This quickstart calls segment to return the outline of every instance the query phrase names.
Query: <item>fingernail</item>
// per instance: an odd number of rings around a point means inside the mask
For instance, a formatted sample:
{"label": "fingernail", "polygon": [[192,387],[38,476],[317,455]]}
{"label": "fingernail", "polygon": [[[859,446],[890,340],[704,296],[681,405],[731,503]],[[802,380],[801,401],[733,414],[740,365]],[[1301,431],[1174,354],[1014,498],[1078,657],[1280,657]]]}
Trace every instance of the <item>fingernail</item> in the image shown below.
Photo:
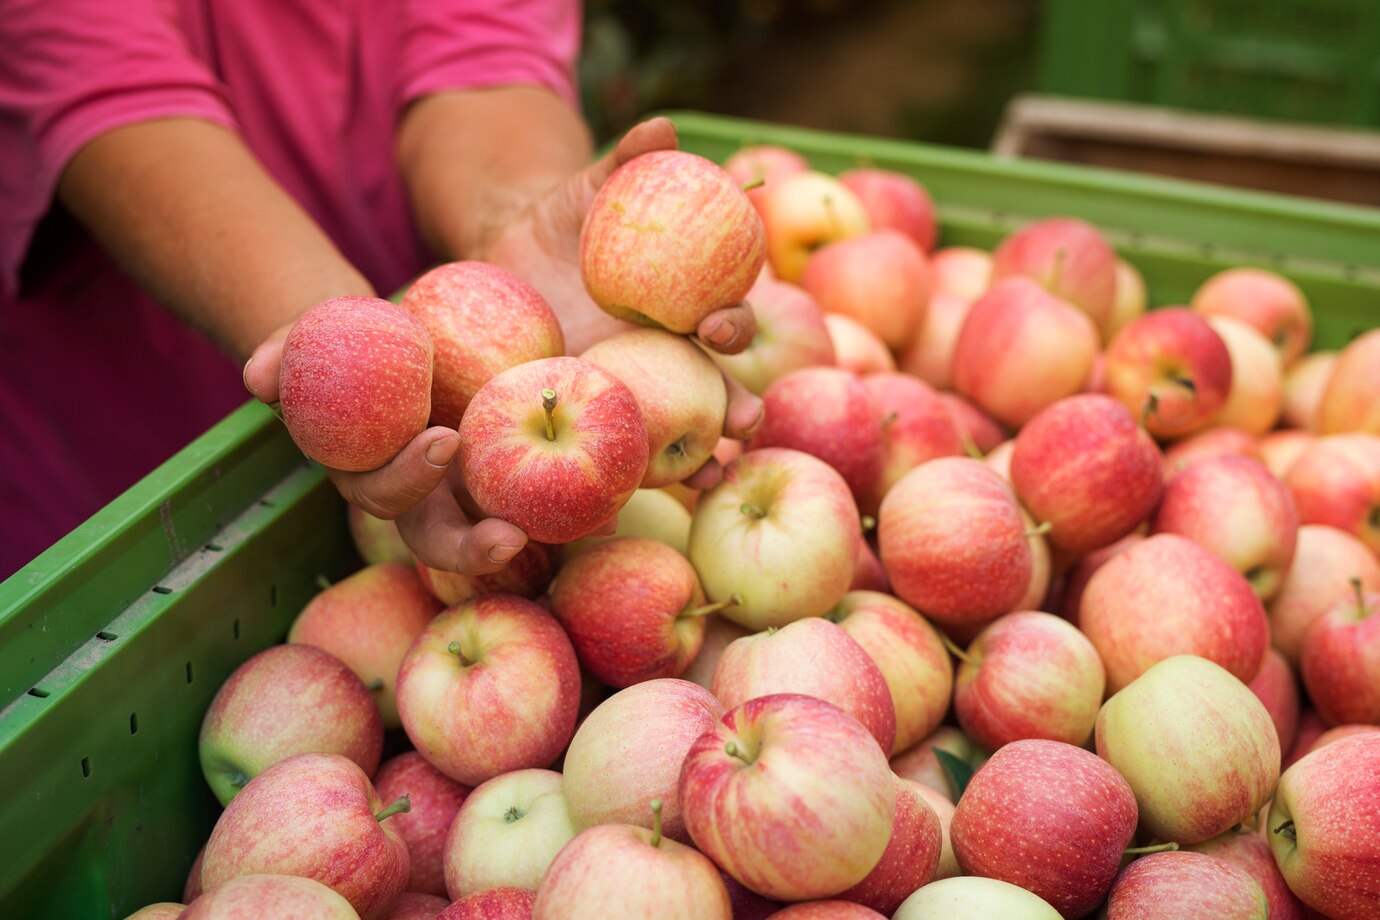
{"label": "fingernail", "polygon": [[722,346],[730,343],[736,335],[736,327],[732,322],[724,320],[720,322],[711,332],[707,337],[708,341],[713,344]]}
{"label": "fingernail", "polygon": [[249,372],[255,361],[258,353],[254,353],[245,364],[242,373],[242,381],[247,390],[253,391],[249,384],[248,379]]}
{"label": "fingernail", "polygon": [[499,544],[492,547],[488,553],[488,557],[491,562],[499,564],[505,563],[511,560],[522,548]]}
{"label": "fingernail", "polygon": [[763,423],[765,418],[765,406],[763,406],[753,423],[744,431],[744,439],[749,439],[756,433]]}
{"label": "fingernail", "polygon": [[436,440],[427,447],[425,454],[426,461],[434,467],[443,468],[447,467],[454,457],[458,448],[458,437],[454,435],[447,435]]}

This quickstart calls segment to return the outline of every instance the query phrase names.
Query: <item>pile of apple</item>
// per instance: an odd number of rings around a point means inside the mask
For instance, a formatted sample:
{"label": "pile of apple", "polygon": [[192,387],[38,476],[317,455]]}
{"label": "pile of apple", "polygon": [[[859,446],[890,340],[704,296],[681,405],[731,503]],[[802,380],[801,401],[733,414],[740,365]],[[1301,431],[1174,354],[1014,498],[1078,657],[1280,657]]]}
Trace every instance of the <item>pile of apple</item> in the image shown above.
{"label": "pile of apple", "polygon": [[[310,918],[942,920],[1371,918],[1380,910],[1380,330],[1335,353],[1310,353],[1311,310],[1298,288],[1266,270],[1235,268],[1207,280],[1187,306],[1146,311],[1146,287],[1092,226],[1072,218],[1035,221],[988,252],[935,246],[935,212],[922,186],[899,174],[864,168],[831,179],[785,149],[745,148],[721,168],[684,152],[649,154],[622,166],[597,197],[582,234],[582,272],[594,302],[641,325],[570,358],[550,307],[525,283],[492,265],[453,263],[424,276],[398,305],[351,298],[308,312],[285,343],[284,421],[309,456],[343,470],[376,468],[431,422],[459,428],[462,504],[521,526],[533,539],[501,572],[471,578],[417,564],[392,525],[351,510],[351,528],[367,568],[322,591],[299,615],[285,643],[248,660],[221,688],[206,715],[199,748],[205,776],[226,807],[169,916]],[[759,329],[745,353],[713,356],[686,337],[707,313],[747,298]],[[764,399],[765,419],[746,446],[721,440],[727,389],[721,371]],[[716,457],[723,482],[700,494],[680,484]]]}

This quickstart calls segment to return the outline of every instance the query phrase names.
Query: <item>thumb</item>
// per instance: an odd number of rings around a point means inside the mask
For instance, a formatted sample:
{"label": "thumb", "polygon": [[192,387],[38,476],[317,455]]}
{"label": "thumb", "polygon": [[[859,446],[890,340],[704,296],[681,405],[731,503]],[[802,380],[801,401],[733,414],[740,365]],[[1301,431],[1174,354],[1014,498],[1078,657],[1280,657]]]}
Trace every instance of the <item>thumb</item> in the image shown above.
{"label": "thumb", "polygon": [[598,160],[584,171],[585,209],[589,206],[598,190],[619,167],[641,155],[656,151],[677,149],[678,141],[674,124],[666,117],[655,117],[632,127],[620,140],[613,151]]}

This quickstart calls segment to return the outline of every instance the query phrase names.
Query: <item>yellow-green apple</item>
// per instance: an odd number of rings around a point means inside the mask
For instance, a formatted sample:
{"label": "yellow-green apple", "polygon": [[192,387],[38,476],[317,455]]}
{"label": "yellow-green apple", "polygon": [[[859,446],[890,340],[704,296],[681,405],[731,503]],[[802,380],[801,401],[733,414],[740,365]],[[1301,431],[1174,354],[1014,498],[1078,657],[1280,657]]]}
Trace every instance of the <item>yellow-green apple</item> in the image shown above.
{"label": "yellow-green apple", "polygon": [[198,744],[202,770],[214,794],[223,805],[231,801],[249,781],[276,762],[303,752],[324,752],[344,755],[371,777],[378,768],[383,746],[383,724],[371,690],[338,658],[310,645],[281,645],[262,651],[237,668],[218,690],[203,719]]}
{"label": "yellow-green apple", "polygon": [[1276,273],[1260,269],[1239,267],[1217,273],[1202,284],[1190,299],[1193,309],[1204,315],[1228,316],[1247,322],[1264,335],[1278,351],[1283,367],[1289,367],[1307,350],[1312,338],[1312,314],[1307,299],[1295,285]]}
{"label": "yellow-green apple", "polygon": [[1147,293],[1144,278],[1136,268],[1124,260],[1117,258],[1115,268],[1116,281],[1114,303],[1105,337],[1110,338],[1126,325],[1143,314],[1147,306]]}
{"label": "yellow-green apple", "polygon": [[926,885],[910,896],[895,913],[892,920],[955,920],[959,918],[1000,918],[1004,920],[1062,920],[1059,912],[1038,896],[1017,886],[994,879],[978,877],[950,877]]}
{"label": "yellow-green apple", "polygon": [[887,916],[859,903],[837,899],[806,902],[790,905],[769,915],[776,920],[887,920]]}
{"label": "yellow-green apple", "polygon": [[768,258],[773,271],[782,281],[795,282],[800,279],[812,254],[822,246],[868,232],[870,224],[863,206],[855,194],[832,177],[815,171],[791,173],[764,187],[756,203],[766,229]]}
{"label": "yellow-green apple", "polygon": [[1116,256],[1099,231],[1089,223],[1073,218],[1057,217],[1035,221],[1005,239],[993,253],[992,278],[993,285],[1011,277],[1024,277],[1032,279],[1054,296],[1078,309],[1090,319],[1105,338],[1111,324],[1116,298]]}
{"label": "yellow-green apple", "polygon": [[1138,802],[1141,827],[1154,838],[1189,845],[1213,838],[1256,814],[1271,796],[1280,770],[1280,746],[1269,712],[1248,687],[1214,662],[1183,654],[1159,662],[1104,704],[1095,729],[1096,751],[1128,781]]}
{"label": "yellow-green apple", "polygon": [[556,853],[577,834],[563,792],[562,774],[538,768],[507,772],[478,786],[472,791],[445,833],[443,857],[444,888],[455,901],[480,891],[498,888],[535,889]]}
{"label": "yellow-green apple", "polygon": [[730,644],[721,656],[710,691],[729,710],[747,701],[772,694],[803,694],[830,702],[858,720],[871,733],[887,756],[891,753],[896,733],[896,716],[891,693],[883,673],[860,643],[843,629],[826,619],[810,616],[775,630],[743,637]]}
{"label": "yellow-green apple", "polygon": [[931,296],[924,316],[914,337],[901,354],[899,361],[901,370],[914,375],[937,388],[950,389],[953,385],[953,361],[956,343],[973,301],[946,290],[936,290]]}
{"label": "yellow-green apple", "polygon": [[908,176],[894,171],[874,168],[858,168],[839,173],[838,180],[861,200],[874,231],[886,228],[902,233],[926,254],[934,249],[938,232],[933,201],[928,192],[920,183]]}
{"label": "yellow-green apple", "polygon": [[398,703],[403,726],[417,750],[446,775],[470,787],[512,769],[549,766],[566,746],[574,731],[581,690],[577,658],[568,638],[555,619],[535,603],[512,595],[493,594],[479,597],[443,611],[419,636],[403,660],[398,679]]}
{"label": "yellow-green apple", "polygon": [[1302,681],[1317,712],[1331,725],[1353,723],[1380,724],[1380,614],[1380,593],[1367,593],[1358,579],[1353,582],[1353,595],[1337,603],[1314,621],[1305,634],[1300,661]]}
{"label": "yellow-green apple", "polygon": [[987,627],[961,655],[954,686],[954,705],[959,724],[977,744],[994,750],[1021,739],[1044,739],[1082,746],[1091,737],[1105,686],[1105,671],[1096,650],[1077,628],[1051,613],[1023,611],[1005,615]]}
{"label": "yellow-green apple", "polygon": [[790,174],[807,171],[809,166],[805,158],[794,151],[776,145],[751,145],[738,150],[724,161],[723,168],[743,187],[754,204],[758,202],[767,184],[773,184]]}
{"label": "yellow-green apple", "polygon": [[487,381],[503,370],[534,360],[564,355],[565,344],[560,322],[543,297],[525,281],[501,267],[477,261],[460,261],[438,266],[417,279],[402,297],[401,305],[427,329],[435,350],[431,395],[431,417],[433,424],[457,428],[470,400]]}
{"label": "yellow-green apple", "polygon": [[760,279],[749,291],[747,297],[752,306],[756,323],[756,334],[746,349],[734,356],[711,352],[710,357],[718,366],[754,394],[760,395],[775,380],[792,371],[811,366],[832,366],[835,362],[835,349],[825,318],[813,298],[796,285],[769,279]]}
{"label": "yellow-green apple", "polygon": [[1254,592],[1266,602],[1278,592],[1295,554],[1299,522],[1293,499],[1283,484],[1256,460],[1230,455],[1201,460],[1181,471],[1166,484],[1163,498],[1151,522],[1151,533],[1176,533],[1210,550],[1247,578]]}
{"label": "yellow-green apple", "polygon": [[952,368],[954,387],[1004,424],[1015,427],[1023,425],[1045,407],[1080,392],[1090,372],[1099,347],[1098,332],[1089,318],[1027,278],[1017,277],[998,282],[971,306],[955,345]]}
{"label": "yellow-green apple", "polygon": [[1124,404],[1158,438],[1176,438],[1211,426],[1226,403],[1232,382],[1231,354],[1221,336],[1197,313],[1179,306],[1153,310],[1126,326],[1112,338],[1105,353],[1105,375],[1108,392]]}
{"label": "yellow-green apple", "polygon": [[697,850],[662,835],[659,802],[654,802],[651,810],[656,816],[652,829],[626,824],[605,824],[583,830],[558,853],[540,882],[532,912],[533,920],[655,920],[668,917],[691,917],[702,920],[732,920],[729,896],[716,866]]}
{"label": "yellow-green apple", "polygon": [[998,421],[960,395],[941,391],[940,397],[949,409],[968,453],[979,455],[986,454],[1008,439],[1008,434]]}
{"label": "yellow-green apple", "polygon": [[925,784],[908,779],[902,779],[903,783],[918,794],[932,808],[939,820],[942,838],[942,845],[933,880],[956,877],[962,874],[952,847],[951,838],[951,824],[955,806],[945,794]]}
{"label": "yellow-green apple", "polygon": [[810,258],[800,279],[801,286],[812,295],[825,314],[845,315],[861,323],[890,348],[899,350],[909,344],[923,318],[931,287],[929,268],[923,251],[907,235],[892,229],[875,229],[869,233],[832,243],[817,250]]}
{"label": "yellow-green apple", "polygon": [[1177,534],[1161,533],[1139,542],[1108,560],[1089,580],[1080,603],[1079,626],[1097,650],[1106,668],[1108,692],[1116,693],[1157,663],[1172,656],[1197,655],[1219,664],[1244,683],[1257,676],[1269,641],[1269,626],[1262,605],[1246,578],[1210,551]]}
{"label": "yellow-green apple", "polygon": [[1266,920],[1272,916],[1264,889],[1247,871],[1220,859],[1195,852],[1157,852],[1136,860],[1118,875],[1108,897],[1105,915],[1107,920],[1180,920],[1184,918],[1212,918],[1216,920]]}
{"label": "yellow-green apple", "polygon": [[659,540],[684,555],[688,550],[688,540],[691,518],[689,510],[666,491],[659,489],[637,489],[618,513],[615,532],[608,536],[592,536],[564,545],[563,551],[566,560],[601,542],[620,537],[641,537]]}
{"label": "yellow-green apple", "polygon": [[693,334],[703,319],[716,310],[741,302],[756,279],[766,257],[766,239],[762,219],[733,177],[709,160],[679,150],[649,152],[625,163],[602,185],[585,218],[580,239],[581,271],[587,291],[598,305],[614,317],[683,334]]}
{"label": "yellow-green apple", "polygon": [[1332,373],[1338,362],[1340,352],[1329,350],[1311,352],[1301,357],[1288,368],[1284,378],[1284,399],[1282,411],[1282,421],[1286,426],[1317,432],[1320,405]]}
{"label": "yellow-green apple", "polygon": [[1248,433],[1236,428],[1215,425],[1210,428],[1170,444],[1164,452],[1164,477],[1167,482],[1175,475],[1200,460],[1229,455],[1249,458],[1263,462],[1263,456],[1260,451],[1260,440]]}
{"label": "yellow-green apple", "polygon": [[375,779],[375,791],[381,800],[390,802],[407,795],[411,810],[394,816],[391,825],[407,845],[411,864],[407,890],[435,895],[447,895],[443,850],[449,829],[471,790],[442,773],[417,752],[411,751],[392,757],[381,766]]}
{"label": "yellow-green apple", "polygon": [[[125,920],[176,920],[181,916],[188,905],[178,902],[157,902],[146,906],[129,915]],[[348,902],[345,903],[348,908]]]}
{"label": "yellow-green apple", "polygon": [[417,569],[423,583],[438,600],[448,607],[481,595],[497,593],[511,594],[530,599],[538,597],[544,593],[553,576],[552,549],[544,544],[529,540],[519,552],[499,571],[480,575],[472,575],[430,568],[418,562]]}
{"label": "yellow-green apple", "polygon": [[1355,339],[1339,353],[1317,406],[1317,431],[1324,435],[1348,432],[1367,432],[1380,436],[1380,330],[1372,330]]}
{"label": "yellow-green apple", "polygon": [[837,367],[859,375],[897,370],[896,359],[883,341],[874,333],[861,323],[849,316],[837,313],[823,314],[823,321],[830,336],[835,359],[832,363]]}
{"label": "yellow-green apple", "polygon": [[1310,433],[1294,429],[1282,429],[1269,433],[1258,440],[1258,452],[1261,460],[1277,479],[1283,480],[1295,461],[1316,438]]}
{"label": "yellow-green apple", "polygon": [[1276,648],[1271,647],[1267,651],[1259,672],[1248,686],[1266,708],[1276,729],[1282,751],[1287,752],[1293,747],[1298,729],[1300,710],[1300,701],[1297,678],[1287,659]]}
{"label": "yellow-green apple", "polygon": [[387,916],[387,920],[436,920],[449,905],[451,901],[442,897],[416,892],[404,892],[396,901],[392,910]]}
{"label": "yellow-green apple", "polygon": [[1232,380],[1227,399],[1216,419],[1218,424],[1239,428],[1252,434],[1261,435],[1274,428],[1282,411],[1284,390],[1283,375],[1278,353],[1268,340],[1252,326],[1245,322],[1228,316],[1208,316],[1208,323],[1226,345],[1232,363]]}
{"label": "yellow-green apple", "polygon": [[602,367],[629,387],[638,402],[647,431],[650,458],[641,488],[656,488],[686,479],[711,457],[722,432],[727,399],[723,375],[702,350],[683,337],[656,329],[634,329],[603,340],[585,351],[580,359]]}
{"label": "yellow-green apple", "polygon": [[965,874],[1007,881],[1040,896],[1068,919],[1089,915],[1104,898],[1118,872],[1122,858],[1137,829],[1137,804],[1132,790],[1119,773],[1096,755],[1073,745],[1051,740],[1017,740],[1000,748],[972,778],[957,805],[951,826],[952,847]]}
{"label": "yellow-green apple", "polygon": [[323,883],[345,898],[365,920],[383,920],[409,878],[409,856],[406,844],[388,818],[409,808],[405,797],[387,805],[380,800],[366,775],[350,760],[335,754],[304,753],[276,763],[251,780],[221,814],[207,843],[201,881],[207,894],[236,877],[259,874],[297,875]]}
{"label": "yellow-green apple", "polygon": [[1084,394],[1063,399],[1038,413],[1017,434],[1011,461],[1011,481],[1020,500],[1038,522],[1049,524],[1048,542],[1071,555],[1080,556],[1109,545],[1129,534],[1152,514],[1160,498],[1162,483],[1162,459],[1155,442],[1124,406],[1106,395]]}
{"label": "yellow-green apple", "polygon": [[1302,524],[1330,524],[1356,537],[1380,557],[1380,435],[1353,433],[1320,437],[1299,456],[1285,478],[1285,483],[1293,495]]}
{"label": "yellow-green apple", "polygon": [[938,760],[935,749],[942,750],[975,769],[985,761],[987,755],[959,728],[949,725],[943,725],[914,745],[891,758],[891,766],[897,775],[935,790],[951,802],[958,797],[947,772]]}
{"label": "yellow-green apple", "polygon": [[435,920],[532,920],[536,897],[534,891],[520,888],[504,887],[484,890],[456,900],[440,913],[436,915]]}
{"label": "yellow-green apple", "polygon": [[305,920],[358,920],[359,915],[349,901],[328,887],[313,879],[283,874],[256,874],[240,876],[225,883],[212,892],[200,897],[174,916],[194,920],[240,920],[244,918],[290,917]]}
{"label": "yellow-green apple", "polygon": [[948,709],[953,687],[953,669],[942,640],[934,628],[913,608],[892,596],[872,591],[850,591],[827,616],[859,645],[876,665],[889,690],[895,717],[894,741],[887,752],[898,753],[921,741],[938,727]]}
{"label": "yellow-green apple", "polygon": [[725,468],[723,481],[701,497],[693,515],[688,554],[712,603],[738,596],[739,602],[722,611],[727,618],[754,630],[783,625],[804,617],[823,615],[846,594],[854,571],[857,535],[862,524],[846,481],[826,463],[800,451],[774,448],[750,451]]}
{"label": "yellow-green apple", "polygon": [[712,685],[713,675],[723,651],[735,640],[751,634],[749,630],[719,614],[711,614],[705,617],[705,629],[703,642],[699,654],[681,676],[681,679],[692,682],[708,690]]}
{"label": "yellow-green apple", "polygon": [[951,246],[935,250],[929,259],[934,281],[934,292],[950,294],[968,302],[975,300],[990,286],[992,270],[992,255],[986,251],[971,247]]}
{"label": "yellow-green apple", "polygon": [[293,623],[288,634],[288,642],[321,648],[346,664],[373,692],[386,729],[400,728],[395,696],[395,681],[401,661],[414,639],[443,607],[425,587],[412,565],[391,563],[369,566],[331,586],[312,599]]}
{"label": "yellow-green apple", "polygon": [[1077,560],[1064,574],[1057,598],[1057,613],[1077,627],[1080,621],[1079,614],[1083,594],[1090,579],[1107,561],[1144,538],[1141,533],[1135,532],[1108,546],[1090,553]]}
{"label": "yellow-green apple", "polygon": [[475,395],[459,427],[460,461],[466,488],[483,514],[512,522],[540,542],[563,543],[585,536],[612,518],[643,480],[648,464],[647,431],[636,399],[627,386],[601,367],[572,358],[560,357],[530,362],[497,374]]}
{"label": "yellow-green apple", "polygon": [[943,834],[938,814],[907,781],[893,776],[896,793],[896,802],[890,839],[886,848],[875,866],[862,881],[837,896],[840,901],[861,904],[877,912],[878,916],[889,917],[910,894],[933,879],[937,869],[943,846]]}
{"label": "yellow-green apple", "polygon": [[704,733],[713,731],[726,707],[705,689],[682,679],[657,679],[634,685],[607,698],[582,723],[564,759],[565,793],[574,827],[582,829],[601,824],[651,824],[650,802],[661,801],[665,834],[675,840],[687,841],[677,789],[682,762],[693,744]]}
{"label": "yellow-green apple", "polygon": [[347,525],[360,558],[368,565],[372,565],[393,562],[410,565],[414,561],[412,552],[400,535],[395,521],[381,519],[369,514],[352,504],[347,504]]}
{"label": "yellow-green apple", "polygon": [[279,382],[282,418],[293,440],[306,456],[330,468],[353,471],[373,470],[389,462],[425,427],[430,416],[433,367],[433,345],[425,327],[406,310],[379,298],[346,296],[319,303],[300,316],[283,342]]}
{"label": "yellow-green apple", "polygon": [[880,417],[883,445],[883,467],[872,491],[863,503],[870,510],[875,510],[888,490],[913,468],[936,457],[963,456],[964,446],[952,416],[936,392],[926,383],[910,375],[897,373],[882,373],[863,377],[863,384],[872,398]]}
{"label": "yellow-green apple", "polygon": [[1240,827],[1205,842],[1192,845],[1188,850],[1218,859],[1245,871],[1261,886],[1269,906],[1268,920],[1306,920],[1303,905],[1289,888],[1273,857],[1271,847],[1266,837],[1252,830]]}
{"label": "yellow-green apple", "polygon": [[880,505],[878,529],[881,559],[895,593],[941,625],[984,622],[1011,610],[1030,588],[1033,565],[1031,545],[1016,499],[1009,484],[980,461],[964,457],[934,459],[914,469],[893,486]]}
{"label": "yellow-green apple", "polygon": [[1380,591],[1380,561],[1355,537],[1327,525],[1305,524],[1299,528],[1294,559],[1279,590],[1269,606],[1273,643],[1291,663],[1297,665],[1307,630],[1317,618],[1353,593],[1352,579],[1359,579],[1365,591]]}
{"label": "yellow-green apple", "polygon": [[895,807],[895,782],[884,753],[861,723],[831,703],[800,694],[777,694],[749,700],[725,714],[717,728],[700,736],[686,755],[679,783],[679,797],[687,829],[698,848],[747,888],[775,900],[806,900],[830,897],[862,881],[878,863],[890,839]]}

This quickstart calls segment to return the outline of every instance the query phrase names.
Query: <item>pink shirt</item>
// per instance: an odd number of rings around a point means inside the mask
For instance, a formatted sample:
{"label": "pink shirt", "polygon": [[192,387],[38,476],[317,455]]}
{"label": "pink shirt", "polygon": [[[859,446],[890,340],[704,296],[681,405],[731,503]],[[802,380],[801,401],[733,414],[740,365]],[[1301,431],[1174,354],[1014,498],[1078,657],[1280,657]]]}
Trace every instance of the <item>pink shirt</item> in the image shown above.
{"label": "pink shirt", "polygon": [[525,83],[550,87],[574,106],[573,64],[579,41],[579,0],[0,0],[0,579],[8,575],[246,399],[238,367],[208,341],[158,308],[53,201],[56,183],[67,162],[86,142],[117,126],[170,115],[204,118],[238,131],[266,168],[322,227],[379,291],[391,291],[424,267],[429,259],[415,231],[394,159],[394,127],[402,107],[420,95],[448,89]]}

